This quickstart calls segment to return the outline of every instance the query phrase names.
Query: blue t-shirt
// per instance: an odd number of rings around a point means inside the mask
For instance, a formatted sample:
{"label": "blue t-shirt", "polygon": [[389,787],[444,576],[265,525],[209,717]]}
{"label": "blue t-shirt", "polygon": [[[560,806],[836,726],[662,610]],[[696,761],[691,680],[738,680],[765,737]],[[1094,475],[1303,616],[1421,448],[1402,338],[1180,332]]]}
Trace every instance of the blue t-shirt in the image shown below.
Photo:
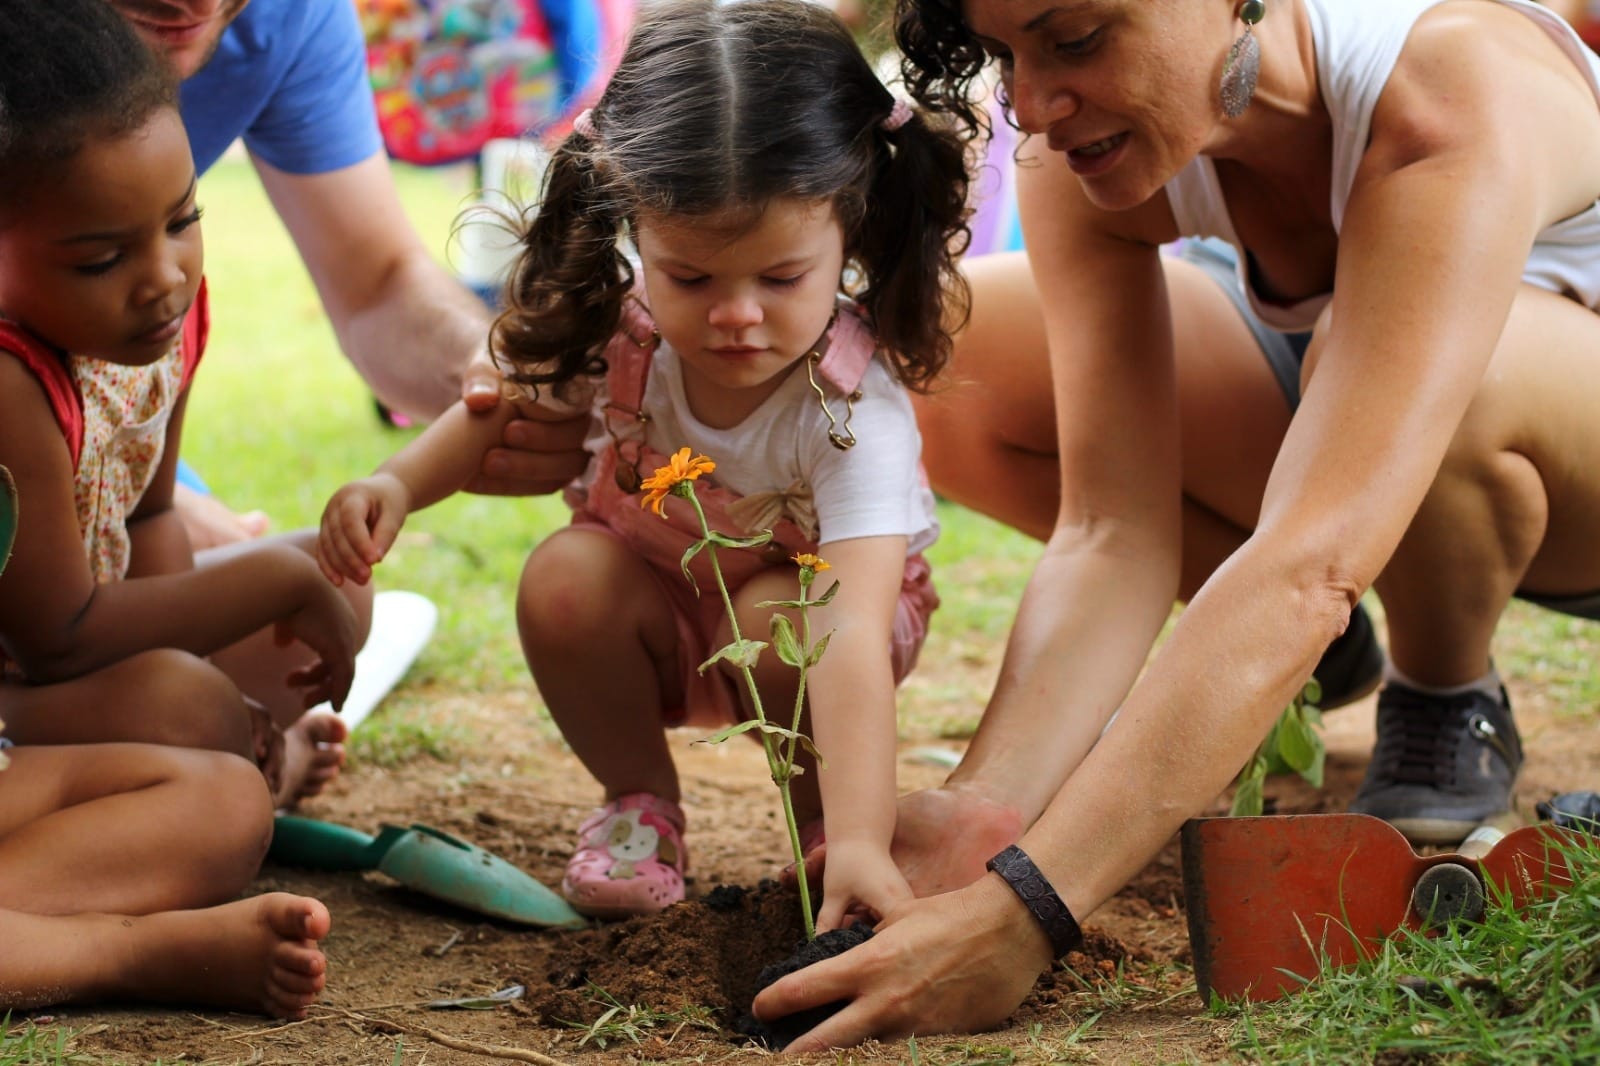
{"label": "blue t-shirt", "polygon": [[180,88],[182,113],[198,172],[204,173],[236,138],[243,136],[250,151],[275,168],[293,174],[316,174],[345,168],[383,150],[368,79],[365,44],[355,7],[349,0],[253,0],[224,32],[215,56]]}

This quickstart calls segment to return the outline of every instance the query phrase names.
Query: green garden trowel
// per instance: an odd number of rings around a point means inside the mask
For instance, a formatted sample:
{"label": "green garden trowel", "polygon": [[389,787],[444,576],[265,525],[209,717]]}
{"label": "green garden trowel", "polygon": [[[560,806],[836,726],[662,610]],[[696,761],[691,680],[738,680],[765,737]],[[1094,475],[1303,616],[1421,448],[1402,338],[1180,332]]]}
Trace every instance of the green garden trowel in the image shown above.
{"label": "green garden trowel", "polygon": [[18,500],[15,485],[9,470],[5,466],[0,466],[0,571],[4,570],[14,542],[17,525],[18,511]]}
{"label": "green garden trowel", "polygon": [[285,865],[332,871],[360,871],[376,869],[415,891],[492,917],[539,927],[582,928],[588,923],[565,900],[515,866],[481,848],[429,826],[417,824],[407,827],[383,824],[376,838],[347,826],[291,815],[279,815],[275,820],[275,831],[268,857]]}

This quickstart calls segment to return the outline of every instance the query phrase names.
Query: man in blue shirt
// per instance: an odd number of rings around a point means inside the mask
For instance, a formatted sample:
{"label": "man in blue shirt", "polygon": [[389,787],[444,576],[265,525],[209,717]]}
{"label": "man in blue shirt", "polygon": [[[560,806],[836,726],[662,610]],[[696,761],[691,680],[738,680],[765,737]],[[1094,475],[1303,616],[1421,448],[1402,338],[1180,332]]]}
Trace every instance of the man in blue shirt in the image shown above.
{"label": "man in blue shirt", "polygon": [[[265,189],[303,259],[346,356],[387,406],[431,418],[460,396],[475,410],[489,411],[499,403],[499,380],[485,349],[490,317],[484,305],[436,262],[406,217],[389,171],[367,80],[364,41],[352,0],[109,0],[151,44],[168,55],[183,80],[182,106],[198,169],[203,173],[235,139],[242,137]],[[582,471],[582,424],[542,424],[518,419],[507,428],[504,448],[491,450],[472,489],[516,495],[552,491]],[[245,535],[231,515],[186,496],[179,505],[198,548]]]}

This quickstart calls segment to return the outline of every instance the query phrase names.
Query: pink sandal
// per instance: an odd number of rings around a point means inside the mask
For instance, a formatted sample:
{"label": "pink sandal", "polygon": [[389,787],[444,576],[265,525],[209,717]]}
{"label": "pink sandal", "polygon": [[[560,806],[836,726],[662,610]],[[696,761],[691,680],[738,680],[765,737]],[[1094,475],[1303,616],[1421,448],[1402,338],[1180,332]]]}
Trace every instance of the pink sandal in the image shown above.
{"label": "pink sandal", "polygon": [[685,898],[683,874],[687,859],[683,845],[684,815],[678,804],[643,792],[626,794],[593,811],[579,827],[579,847],[569,862],[562,883],[562,895],[580,912],[595,917],[620,918],[653,913]]}

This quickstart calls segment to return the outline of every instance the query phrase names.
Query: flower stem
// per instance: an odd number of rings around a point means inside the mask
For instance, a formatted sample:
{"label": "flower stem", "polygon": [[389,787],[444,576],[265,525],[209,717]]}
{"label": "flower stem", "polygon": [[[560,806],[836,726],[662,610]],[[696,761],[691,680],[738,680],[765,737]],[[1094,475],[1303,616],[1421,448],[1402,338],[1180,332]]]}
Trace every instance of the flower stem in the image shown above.
{"label": "flower stem", "polygon": [[[791,792],[791,781],[795,755],[795,740],[791,737],[785,755],[777,750],[781,741],[762,728],[760,736],[772,779],[778,787],[794,860],[805,938],[809,941],[815,938],[815,926],[802,847]],[[730,625],[733,641],[743,641],[733,603],[718,561],[718,545],[711,540],[708,521],[690,482],[683,482],[684,495],[694,507],[705,539],[711,567]],[[739,668],[751,697],[754,713],[761,726],[768,724],[753,673],[748,665],[740,661]],[[802,664],[795,727],[798,731],[799,706],[803,703],[805,673]]]}

